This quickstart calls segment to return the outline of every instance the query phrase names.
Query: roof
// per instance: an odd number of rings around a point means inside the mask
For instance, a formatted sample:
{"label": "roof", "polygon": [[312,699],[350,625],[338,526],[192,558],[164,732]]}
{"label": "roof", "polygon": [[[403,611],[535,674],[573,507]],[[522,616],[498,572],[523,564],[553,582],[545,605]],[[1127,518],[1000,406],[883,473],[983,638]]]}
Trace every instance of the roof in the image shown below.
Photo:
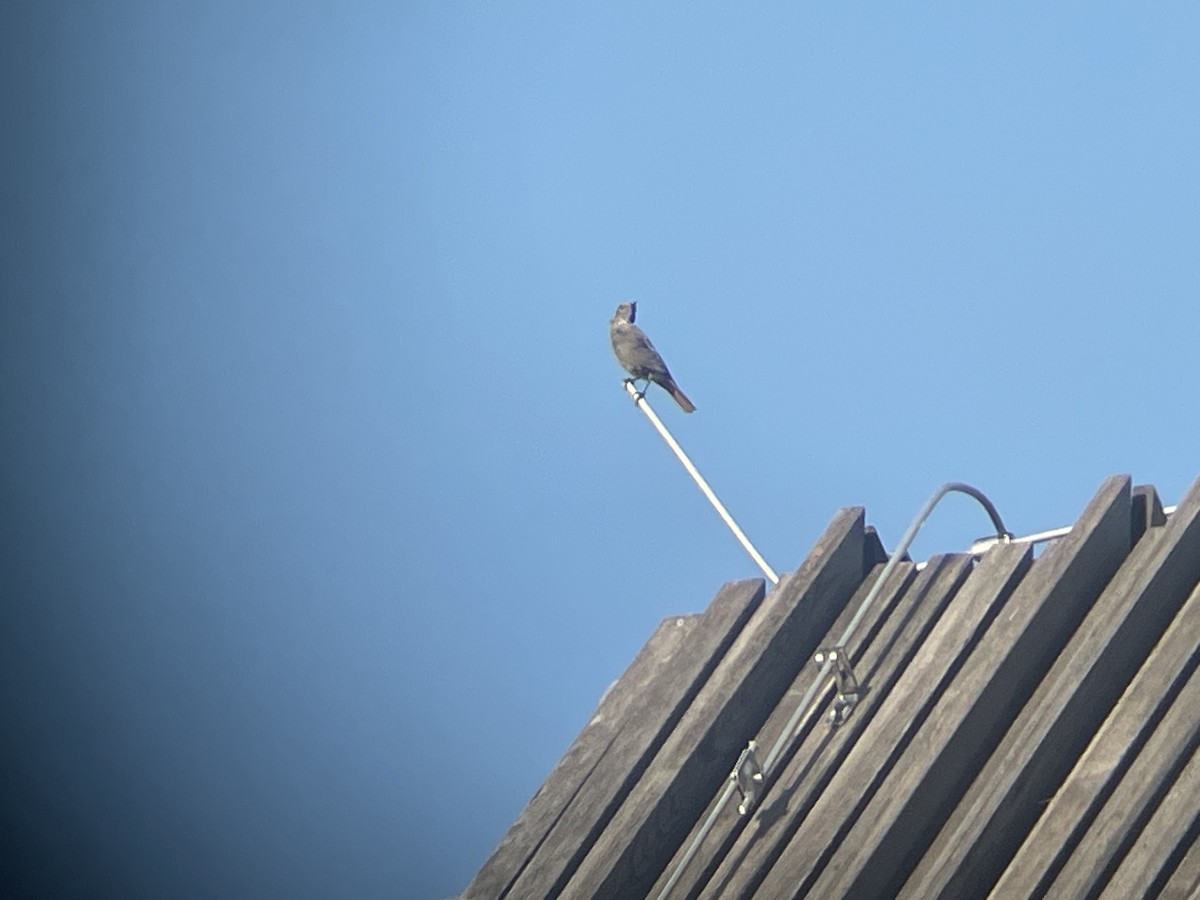
{"label": "roof", "polygon": [[[473,900],[559,896],[585,898],[680,897],[874,897],[1089,896],[1192,896],[1200,884],[1200,671],[1200,480],[1167,518],[1154,490],[1116,475],[1104,483],[1069,532],[1037,556],[1029,543],[999,543],[980,555],[950,554],[896,566],[840,651],[858,684],[840,683],[828,677],[828,655],[884,569],[885,553],[859,507],[840,510],[802,565],[770,589],[758,578],[724,585],[703,613],[664,620],[601,704],[462,896]],[[729,776],[752,738],[760,755],[778,749],[742,813]]]}

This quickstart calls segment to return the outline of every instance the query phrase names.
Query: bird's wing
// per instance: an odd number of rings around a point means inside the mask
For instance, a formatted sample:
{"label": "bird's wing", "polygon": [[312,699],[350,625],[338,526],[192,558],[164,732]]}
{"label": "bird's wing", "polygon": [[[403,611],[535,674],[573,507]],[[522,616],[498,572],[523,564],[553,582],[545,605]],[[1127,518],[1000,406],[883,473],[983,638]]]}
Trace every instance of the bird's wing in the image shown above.
{"label": "bird's wing", "polygon": [[645,333],[638,326],[631,326],[631,336],[633,337],[639,362],[651,373],[669,377],[669,372],[661,356]]}
{"label": "bird's wing", "polygon": [[655,356],[661,359],[660,355],[648,337],[640,327],[631,326],[631,334],[638,349],[647,351]]}

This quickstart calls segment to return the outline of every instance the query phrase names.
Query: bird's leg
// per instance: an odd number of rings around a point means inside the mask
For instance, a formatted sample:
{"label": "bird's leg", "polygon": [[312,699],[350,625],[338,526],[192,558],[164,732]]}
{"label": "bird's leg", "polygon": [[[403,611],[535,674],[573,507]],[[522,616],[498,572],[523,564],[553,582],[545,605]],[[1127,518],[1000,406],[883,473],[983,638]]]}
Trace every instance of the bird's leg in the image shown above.
{"label": "bird's leg", "polygon": [[[646,389],[649,383],[647,379],[644,390],[636,391],[633,397],[635,404],[644,398]],[[636,388],[638,379],[632,376],[625,379],[623,383],[626,385],[632,385]]]}

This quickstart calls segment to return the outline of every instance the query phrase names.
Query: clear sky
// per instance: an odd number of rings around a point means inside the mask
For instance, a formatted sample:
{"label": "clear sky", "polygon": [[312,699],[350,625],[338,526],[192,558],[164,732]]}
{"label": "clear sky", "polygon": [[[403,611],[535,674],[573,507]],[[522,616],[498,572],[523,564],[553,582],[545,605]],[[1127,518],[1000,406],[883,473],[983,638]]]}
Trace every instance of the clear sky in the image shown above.
{"label": "clear sky", "polygon": [[[15,889],[50,892],[84,884],[88,896],[445,898],[464,887],[661,618],[702,610],[723,582],[758,574],[626,395],[606,335],[614,305],[627,298],[699,411],[687,417],[657,388],[649,398],[775,568],[795,569],[839,507],[861,504],[890,547],[939,483],[964,479],[986,491],[1018,534],[1072,523],[1107,474],[1129,473],[1174,503],[1200,471],[1197,360],[1200,331],[1200,7],[1193,3],[781,4],[116,2],[9,2],[0,7],[0,411],[2,415],[0,669],[6,727],[0,811]],[[918,539],[916,557],[966,548],[988,520],[965,498],[951,498]]]}

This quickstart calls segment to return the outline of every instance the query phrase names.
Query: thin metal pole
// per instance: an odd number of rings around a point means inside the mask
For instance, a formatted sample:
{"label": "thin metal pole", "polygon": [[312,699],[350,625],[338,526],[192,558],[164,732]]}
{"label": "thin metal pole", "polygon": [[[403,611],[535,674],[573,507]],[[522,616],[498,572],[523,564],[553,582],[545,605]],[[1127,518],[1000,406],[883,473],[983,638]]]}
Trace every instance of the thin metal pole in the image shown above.
{"label": "thin metal pole", "polygon": [[[1008,539],[1013,543],[1020,543],[1037,544],[1056,540],[1065,536],[1071,531],[1074,526],[1065,526],[1057,528],[1022,536],[1014,536]],[[983,553],[1002,539],[991,535],[990,537],[980,539],[972,544],[968,552],[975,553]],[[1176,510],[1178,506],[1168,506],[1163,508],[1163,515],[1169,518]]]}
{"label": "thin metal pole", "polygon": [[671,449],[738,541],[748,553],[773,585],[778,584],[779,576],[755,548],[718,498],[687,455],[675,440],[649,405],[644,396],[637,390],[632,381],[626,380],[625,388]]}
{"label": "thin metal pole", "polygon": [[737,785],[727,778],[723,792],[682,858],[657,896],[656,900],[666,900],[684,873],[704,839],[711,830],[717,819],[733,795]]}

